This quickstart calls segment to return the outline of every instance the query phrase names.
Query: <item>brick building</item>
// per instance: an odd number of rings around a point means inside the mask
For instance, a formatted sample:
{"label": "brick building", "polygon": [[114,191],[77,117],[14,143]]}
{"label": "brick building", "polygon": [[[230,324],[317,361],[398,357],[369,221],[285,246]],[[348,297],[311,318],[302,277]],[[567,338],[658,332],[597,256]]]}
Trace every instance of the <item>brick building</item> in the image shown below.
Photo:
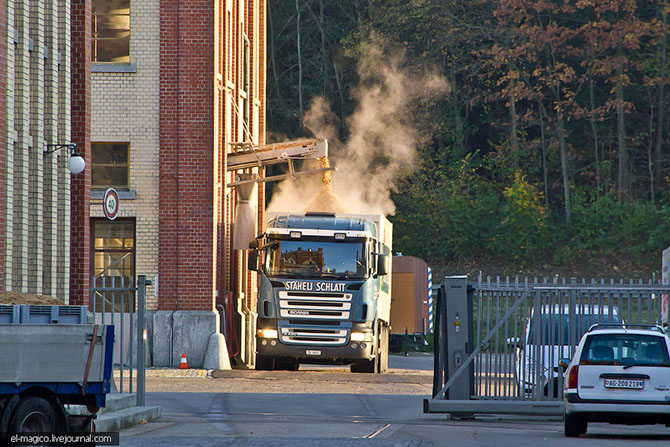
{"label": "brick building", "polygon": [[[264,144],[265,135],[265,0],[10,0],[0,11],[0,129],[6,129],[7,143],[0,150],[0,289],[52,295],[72,304],[87,304],[100,310],[109,296],[96,290],[104,281],[130,285],[140,273],[155,282],[147,291],[150,345],[154,365],[177,364],[182,351],[188,353],[190,365],[201,366],[209,336],[221,328],[216,303],[223,303],[240,320],[240,358],[253,363],[253,347],[243,340],[251,340],[256,287],[255,277],[246,270],[246,251],[233,248],[238,189],[229,186],[239,174],[260,174],[258,168],[229,172],[225,165],[233,143]],[[87,165],[83,173],[71,175],[67,167],[69,156],[66,149],[44,156],[46,145],[75,142]],[[107,187],[115,187],[121,200],[119,217],[112,222],[104,218],[98,201]],[[254,234],[263,216],[264,190],[262,183],[249,189],[258,208],[245,225],[246,234]],[[115,306],[130,310],[130,297],[114,291]]]}
{"label": "brick building", "polygon": [[[90,277],[94,287],[110,277],[132,278],[140,273],[155,281],[147,291],[150,343],[154,366],[177,365],[182,352],[186,352],[191,366],[201,366],[210,333],[220,330],[219,314],[215,306],[227,296],[243,301],[249,315],[255,301],[255,278],[246,271],[245,251],[231,248],[237,190],[228,186],[235,174],[226,171],[226,156],[233,142],[265,143],[265,0],[91,0],[92,11],[91,80],[91,199],[99,198],[108,186],[117,189],[121,198],[120,217],[114,221],[105,220],[98,205],[90,205]],[[255,189],[259,221],[263,207],[263,186]],[[241,350],[242,360],[251,361],[252,352]]]}
{"label": "brick building", "polygon": [[71,123],[71,108],[72,91],[78,91],[79,78],[72,76],[72,48],[71,7],[77,7],[68,0],[31,1],[27,0],[9,0],[0,6],[0,130],[5,136],[4,144],[0,145],[0,291],[10,291],[57,296],[67,303],[70,295],[70,205],[71,175],[68,169],[69,152],[65,149],[45,155],[48,145],[71,143],[75,129]]}

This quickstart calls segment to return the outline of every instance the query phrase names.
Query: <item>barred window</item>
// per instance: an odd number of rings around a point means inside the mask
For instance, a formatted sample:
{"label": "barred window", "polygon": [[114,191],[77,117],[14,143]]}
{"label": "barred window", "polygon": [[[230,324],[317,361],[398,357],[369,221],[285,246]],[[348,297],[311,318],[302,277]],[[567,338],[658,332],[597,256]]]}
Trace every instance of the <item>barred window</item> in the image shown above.
{"label": "barred window", "polygon": [[92,47],[93,63],[130,63],[130,0],[93,0],[93,30]]}

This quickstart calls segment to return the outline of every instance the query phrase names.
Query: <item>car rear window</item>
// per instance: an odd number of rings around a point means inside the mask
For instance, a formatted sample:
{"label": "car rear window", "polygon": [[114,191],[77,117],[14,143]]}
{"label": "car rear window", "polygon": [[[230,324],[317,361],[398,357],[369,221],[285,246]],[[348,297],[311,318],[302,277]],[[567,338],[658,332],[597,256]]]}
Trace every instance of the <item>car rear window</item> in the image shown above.
{"label": "car rear window", "polygon": [[670,366],[670,360],[668,354],[665,338],[659,336],[636,334],[599,334],[587,336],[579,363],[584,364],[654,366]]}

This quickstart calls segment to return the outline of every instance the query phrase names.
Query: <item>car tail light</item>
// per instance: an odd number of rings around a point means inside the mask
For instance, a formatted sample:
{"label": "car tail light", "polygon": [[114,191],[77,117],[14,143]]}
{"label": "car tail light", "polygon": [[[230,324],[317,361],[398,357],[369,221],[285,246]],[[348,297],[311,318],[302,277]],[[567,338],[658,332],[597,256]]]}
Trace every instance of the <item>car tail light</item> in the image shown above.
{"label": "car tail light", "polygon": [[578,386],[578,379],[579,367],[578,365],[574,365],[570,370],[568,380],[568,388],[571,389],[576,389]]}

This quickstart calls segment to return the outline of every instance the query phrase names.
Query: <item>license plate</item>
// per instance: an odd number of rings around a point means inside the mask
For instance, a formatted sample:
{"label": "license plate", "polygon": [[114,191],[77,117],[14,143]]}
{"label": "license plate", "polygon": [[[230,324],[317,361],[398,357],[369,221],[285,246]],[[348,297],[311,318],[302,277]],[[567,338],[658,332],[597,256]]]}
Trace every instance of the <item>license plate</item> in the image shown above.
{"label": "license plate", "polygon": [[316,356],[321,355],[321,351],[319,350],[306,350],[306,354]]}
{"label": "license plate", "polygon": [[643,389],[644,385],[644,380],[619,379],[606,379],[604,384],[606,388],[634,389]]}

